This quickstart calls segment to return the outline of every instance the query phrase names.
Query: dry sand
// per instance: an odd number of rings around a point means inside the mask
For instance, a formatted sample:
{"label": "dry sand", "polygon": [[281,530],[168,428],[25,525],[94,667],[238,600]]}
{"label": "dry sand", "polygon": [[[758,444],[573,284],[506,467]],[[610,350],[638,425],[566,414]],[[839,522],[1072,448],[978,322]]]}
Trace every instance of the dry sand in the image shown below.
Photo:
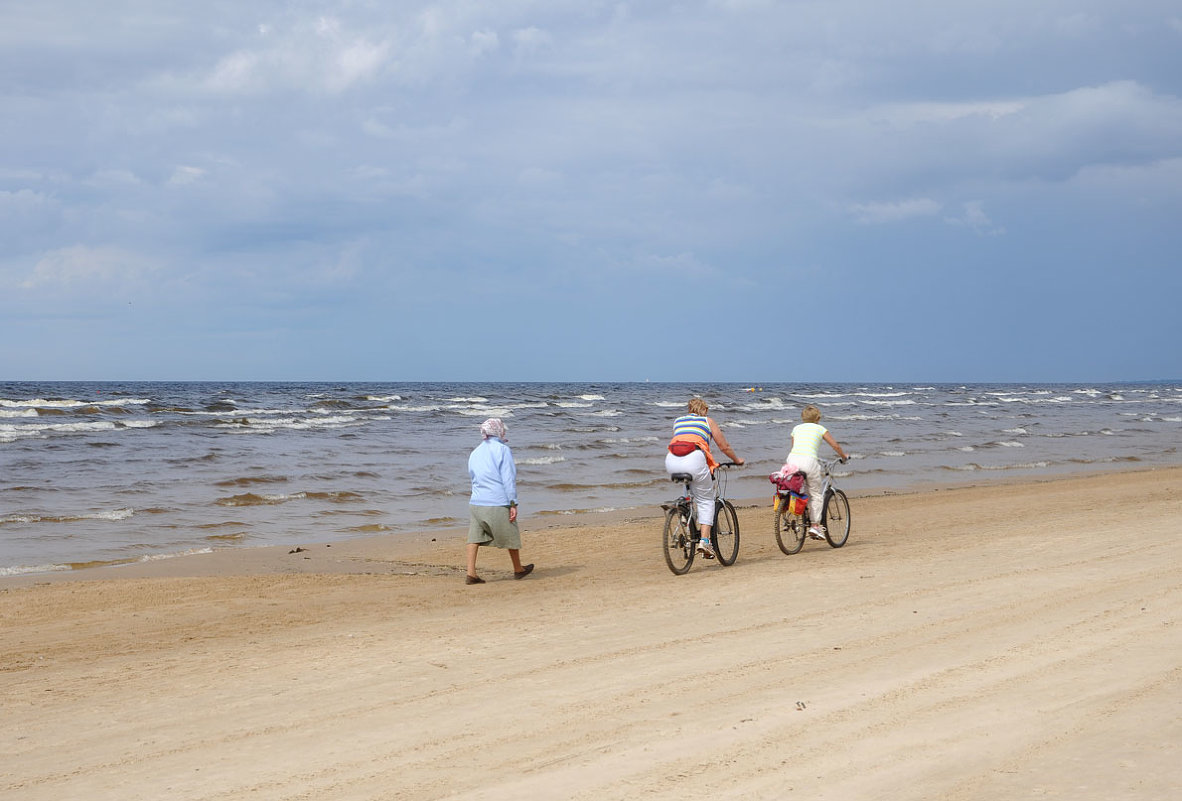
{"label": "dry sand", "polygon": [[504,552],[483,550],[480,566],[488,584],[464,585],[462,538],[458,532],[251,551],[228,551],[132,567],[0,580],[0,798],[12,801],[83,799],[665,799],[1182,799],[1182,468],[1033,483],[854,498],[851,542],[839,551],[814,542],[789,558],[775,547],[767,504],[740,507],[742,550],[733,568],[698,562],[688,576],[674,578],[661,561],[656,509],[550,528],[525,516],[525,558],[539,566],[527,580],[514,581]]}

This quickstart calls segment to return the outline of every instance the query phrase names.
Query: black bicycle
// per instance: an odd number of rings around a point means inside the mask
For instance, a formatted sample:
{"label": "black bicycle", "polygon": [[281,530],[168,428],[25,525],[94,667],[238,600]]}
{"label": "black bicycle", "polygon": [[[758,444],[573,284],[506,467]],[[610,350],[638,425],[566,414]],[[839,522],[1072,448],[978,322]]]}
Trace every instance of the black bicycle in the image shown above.
{"label": "black bicycle", "polygon": [[[688,572],[701,545],[701,535],[698,523],[696,504],[693,499],[691,490],[693,475],[686,473],[671,474],[671,480],[685,485],[682,496],[662,505],[666,512],[662,539],[664,558],[670,570],[678,576]],[[731,461],[719,465],[714,486],[715,504],[714,509],[715,513],[709,540],[718,562],[724,566],[731,566],[737,558],[740,539],[738,518],[733,504],[725,498],[727,468],[739,466]]]}
{"label": "black bicycle", "polygon": [[[775,534],[777,543],[784,554],[790,555],[798,553],[802,548],[812,522],[807,504],[801,495],[786,489],[778,489],[775,500]],[[846,494],[833,484],[832,469],[843,460],[833,459],[821,462],[824,478],[821,490],[824,502],[820,524],[824,539],[832,548],[840,548],[847,542],[851,526],[850,506]]]}

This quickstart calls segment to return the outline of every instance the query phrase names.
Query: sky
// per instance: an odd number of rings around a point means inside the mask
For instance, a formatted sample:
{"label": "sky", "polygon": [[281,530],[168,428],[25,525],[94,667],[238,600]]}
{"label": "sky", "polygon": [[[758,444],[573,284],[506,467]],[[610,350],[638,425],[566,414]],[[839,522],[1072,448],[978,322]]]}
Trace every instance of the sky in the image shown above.
{"label": "sky", "polygon": [[1182,378],[1182,7],[1174,0],[968,0],[883,3],[879,0],[707,0],[615,2],[553,0],[327,1],[0,0],[0,380],[138,380],[1083,382]]}

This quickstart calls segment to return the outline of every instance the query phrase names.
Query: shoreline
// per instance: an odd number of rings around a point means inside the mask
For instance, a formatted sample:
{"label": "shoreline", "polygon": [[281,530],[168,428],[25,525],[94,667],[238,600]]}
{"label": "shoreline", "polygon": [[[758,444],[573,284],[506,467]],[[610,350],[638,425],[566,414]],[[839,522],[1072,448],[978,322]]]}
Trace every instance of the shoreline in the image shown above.
{"label": "shoreline", "polygon": [[[412,551],[441,539],[452,540],[462,549],[468,526],[455,525],[436,528],[423,528],[362,535],[329,541],[295,537],[289,543],[252,546],[209,547],[177,553],[92,563],[68,563],[48,569],[36,569],[0,575],[0,590],[46,582],[196,575],[204,576],[238,574],[252,569],[252,565],[286,563],[292,572],[307,572],[290,566],[297,559],[277,559],[297,548],[313,550],[337,549],[335,555],[371,553],[382,550],[397,552]],[[968,478],[964,480],[887,485],[846,492],[851,499],[904,497],[957,490],[1042,484],[1105,476],[1179,469],[1169,465],[1146,466],[1131,464],[1104,470],[1092,469],[1037,476],[1000,475]],[[661,518],[660,501],[649,506],[568,512],[553,511],[522,518],[520,524],[523,534],[554,528],[583,528],[638,519]],[[737,508],[770,507],[771,485],[767,497],[731,498]]]}

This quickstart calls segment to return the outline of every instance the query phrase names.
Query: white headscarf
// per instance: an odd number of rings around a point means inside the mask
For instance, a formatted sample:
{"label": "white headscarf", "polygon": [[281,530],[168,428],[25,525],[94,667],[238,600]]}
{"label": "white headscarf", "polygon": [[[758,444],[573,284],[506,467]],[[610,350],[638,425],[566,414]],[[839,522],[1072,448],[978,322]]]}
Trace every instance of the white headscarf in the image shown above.
{"label": "white headscarf", "polygon": [[507,429],[500,418],[489,418],[481,424],[480,429],[481,433],[484,438],[495,437],[507,441]]}

